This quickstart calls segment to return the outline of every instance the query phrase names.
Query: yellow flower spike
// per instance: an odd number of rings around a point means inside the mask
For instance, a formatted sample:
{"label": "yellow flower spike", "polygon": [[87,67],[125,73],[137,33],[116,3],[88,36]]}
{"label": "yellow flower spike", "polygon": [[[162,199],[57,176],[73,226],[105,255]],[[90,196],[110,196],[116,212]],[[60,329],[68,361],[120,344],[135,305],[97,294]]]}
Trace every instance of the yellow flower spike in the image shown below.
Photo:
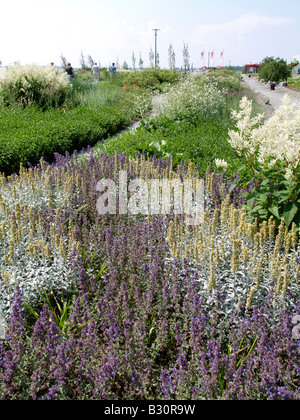
{"label": "yellow flower spike", "polygon": [[284,243],[285,251],[288,253],[291,247],[292,241],[292,233],[288,233],[285,237],[284,239]]}
{"label": "yellow flower spike", "polygon": [[10,219],[10,229],[12,237],[14,238],[16,231],[16,225],[14,220]]}
{"label": "yellow flower spike", "polygon": [[60,238],[59,234],[55,234],[55,244],[58,249],[60,245]]}
{"label": "yellow flower spike", "polygon": [[220,248],[216,247],[215,262],[217,266],[220,266],[221,262],[220,257],[219,249]]}
{"label": "yellow flower spike", "polygon": [[199,259],[198,243],[199,242],[195,241],[194,248],[194,256],[197,263]]}
{"label": "yellow flower spike", "polygon": [[4,214],[8,213],[7,212],[7,208],[5,202],[2,200],[0,203],[1,208]]}
{"label": "yellow flower spike", "polygon": [[7,264],[8,266],[9,262],[9,259],[7,254],[5,250],[4,253],[3,259],[6,265]]}
{"label": "yellow flower spike", "polygon": [[169,226],[167,237],[168,238],[168,242],[171,243],[174,241],[174,223],[171,219]]}
{"label": "yellow flower spike", "polygon": [[15,214],[17,222],[20,224],[21,217],[20,206],[19,202],[15,203]]}
{"label": "yellow flower spike", "polygon": [[210,187],[209,191],[212,192],[213,192],[213,189],[215,176],[214,171],[211,175],[210,180]]}
{"label": "yellow flower spike", "polygon": [[235,273],[237,271],[239,264],[239,258],[241,246],[241,240],[239,239],[235,239],[233,243],[233,251],[231,259],[231,268],[233,273]]}
{"label": "yellow flower spike", "polygon": [[46,244],[45,247],[45,257],[48,259],[52,258],[51,257],[51,250],[49,244]]}
{"label": "yellow flower spike", "polygon": [[22,236],[23,236],[22,228],[20,227],[19,226],[16,232],[15,239],[15,240],[17,244],[19,244]]}
{"label": "yellow flower spike", "polygon": [[259,236],[259,242],[261,247],[263,247],[264,241],[264,234],[263,227],[258,234]]}
{"label": "yellow flower spike", "polygon": [[240,236],[245,232],[246,226],[246,210],[244,206],[240,211],[240,215],[239,226],[239,236]]}
{"label": "yellow flower spike", "polygon": [[216,233],[218,225],[219,217],[219,209],[216,208],[214,211],[213,217],[212,219],[212,223],[210,232],[215,233]]}
{"label": "yellow flower spike", "polygon": [[179,215],[175,214],[174,219],[174,224],[177,228],[178,226],[178,216]]}
{"label": "yellow flower spike", "polygon": [[34,227],[34,209],[31,205],[29,211],[28,216],[29,220],[32,227],[33,229]]}
{"label": "yellow flower spike", "polygon": [[234,229],[236,225],[236,215],[235,210],[236,210],[233,204],[231,204],[229,210],[229,227],[230,229]]}
{"label": "yellow flower spike", "polygon": [[188,258],[189,254],[189,249],[190,249],[187,243],[185,246],[185,257]]}
{"label": "yellow flower spike", "polygon": [[222,260],[224,261],[226,260],[226,256],[224,243],[224,239],[222,237],[221,242],[221,246]]}
{"label": "yellow flower spike", "polygon": [[55,223],[57,223],[58,222],[61,209],[59,208],[56,209],[55,219]]}
{"label": "yellow flower spike", "polygon": [[40,163],[42,171],[44,172],[45,168],[45,161],[42,159],[40,159]]}
{"label": "yellow flower spike", "polygon": [[11,241],[10,239],[9,250],[9,259],[12,261],[14,261],[15,253],[15,249],[14,242],[13,238]]}
{"label": "yellow flower spike", "polygon": [[245,262],[246,264],[246,262],[249,258],[249,250],[245,247],[243,246],[241,250],[241,258],[244,264]]}
{"label": "yellow flower spike", "polygon": [[63,257],[66,257],[66,250],[64,242],[61,237],[59,243],[59,248],[60,252]]}
{"label": "yellow flower spike", "polygon": [[257,232],[254,236],[254,255],[253,255],[255,259],[258,255],[259,251],[260,238],[260,234],[258,233]]}
{"label": "yellow flower spike", "polygon": [[216,281],[213,271],[211,271],[210,276],[207,287],[207,291],[208,293],[211,289],[216,287]]}
{"label": "yellow flower spike", "polygon": [[251,306],[251,305],[253,298],[255,291],[256,293],[257,288],[255,285],[250,291],[248,297],[246,301],[246,308],[244,309],[248,310]]}
{"label": "yellow flower spike", "polygon": [[58,171],[55,167],[54,175],[55,185],[59,186]]}
{"label": "yellow flower spike", "polygon": [[292,237],[291,239],[292,247],[295,249],[297,245],[298,239],[296,229],[296,225],[293,221],[292,226],[292,234],[291,232]]}
{"label": "yellow flower spike", "polygon": [[283,300],[284,300],[285,294],[288,287],[290,283],[290,277],[288,264],[285,264],[284,273],[283,279],[284,279],[282,287],[282,295],[281,295]]}
{"label": "yellow flower spike", "polygon": [[276,237],[274,252],[276,254],[278,253],[279,249],[280,246],[284,238],[285,228],[285,223],[283,218],[282,217],[281,223],[279,227],[278,233]]}
{"label": "yellow flower spike", "polygon": [[176,253],[176,248],[174,243],[172,243],[171,247],[171,251],[172,257],[175,257]]}
{"label": "yellow flower spike", "polygon": [[295,280],[298,281],[299,277],[300,267],[299,263],[296,268],[295,276]]}

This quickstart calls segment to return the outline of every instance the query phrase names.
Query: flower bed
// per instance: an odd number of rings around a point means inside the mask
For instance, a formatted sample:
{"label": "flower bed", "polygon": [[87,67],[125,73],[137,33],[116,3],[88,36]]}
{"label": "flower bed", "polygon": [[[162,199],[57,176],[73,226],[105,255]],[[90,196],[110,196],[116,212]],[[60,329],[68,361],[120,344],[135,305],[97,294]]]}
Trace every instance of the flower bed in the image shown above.
{"label": "flower bed", "polygon": [[[299,274],[300,243],[296,223],[277,223],[273,216],[262,222],[252,220],[244,207],[255,184],[255,178],[241,182],[247,174],[235,172],[229,177],[229,167],[223,155],[217,155],[217,170],[200,168],[199,163],[174,161],[163,141],[155,135],[164,130],[167,138],[169,128],[155,120],[145,124],[143,130],[154,137],[148,148],[140,153],[90,153],[79,159],[56,155],[56,164],[50,165],[41,160],[39,166],[25,169],[21,166],[20,174],[0,179],[0,311],[6,325],[5,339],[0,341],[0,399],[122,400],[257,399],[261,400],[300,399],[299,331],[300,301]],[[184,202],[180,212],[166,200],[166,191],[174,197],[188,184],[196,195],[202,175],[204,179],[203,211],[197,224],[191,225],[185,212],[194,196],[182,194]],[[128,211],[135,198],[141,201],[154,180],[158,181],[158,192],[164,199],[160,211]],[[109,214],[100,211],[99,200],[108,209],[116,208]],[[189,114],[183,119],[195,125],[194,115]],[[125,176],[126,200],[120,183]],[[132,182],[140,180],[139,190],[132,189]]]}
{"label": "flower bed", "polygon": [[[9,185],[2,180],[2,199],[2,245],[9,241],[11,245],[1,271],[7,273],[1,282],[7,296],[15,296],[6,339],[0,346],[0,396],[5,399],[191,399],[293,399],[299,397],[299,342],[293,338],[293,317],[299,310],[299,272],[293,264],[299,256],[299,243],[287,238],[282,249],[282,232],[276,236],[271,224],[266,232],[251,224],[247,225],[241,210],[229,209],[231,201],[225,201],[220,210],[220,220],[216,215],[197,230],[183,228],[182,219],[171,214],[164,216],[97,215],[95,190],[98,180],[103,178],[118,179],[118,170],[127,171],[128,179],[162,177],[198,176],[192,167],[181,166],[173,173],[170,160],[144,159],[127,162],[124,154],[112,157],[91,155],[86,163],[59,158],[56,167],[43,166],[39,169],[25,171]],[[33,299],[39,285],[55,307],[54,295],[59,303],[70,301],[65,317],[56,306],[56,317],[49,307]],[[207,174],[209,204],[215,200],[214,178]],[[49,274],[40,281],[37,267],[48,266]],[[34,278],[29,276],[31,258],[36,263]],[[245,272],[246,280],[239,277],[245,263],[249,267]],[[287,261],[291,261],[287,274],[281,273]],[[34,311],[23,308],[24,299]],[[60,270],[56,271],[58,256],[61,262]],[[278,248],[271,255],[272,243]],[[16,273],[17,262],[23,269]],[[31,319],[35,311],[38,319]],[[268,271],[269,279],[263,277]]]}

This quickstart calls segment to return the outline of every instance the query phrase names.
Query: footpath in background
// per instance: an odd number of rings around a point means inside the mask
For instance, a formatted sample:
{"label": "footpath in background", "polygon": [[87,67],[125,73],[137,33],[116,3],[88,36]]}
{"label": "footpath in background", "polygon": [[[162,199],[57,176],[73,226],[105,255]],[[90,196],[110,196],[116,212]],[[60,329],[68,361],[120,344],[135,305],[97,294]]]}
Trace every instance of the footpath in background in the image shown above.
{"label": "footpath in background", "polygon": [[246,84],[250,88],[255,92],[257,92],[263,95],[269,99],[269,103],[275,110],[282,105],[282,99],[286,93],[290,98],[292,103],[296,103],[300,109],[300,92],[295,91],[283,86],[279,89],[271,90],[269,85],[267,87],[265,83],[260,83],[258,79],[254,77],[249,78],[247,75],[242,75],[243,79]]}

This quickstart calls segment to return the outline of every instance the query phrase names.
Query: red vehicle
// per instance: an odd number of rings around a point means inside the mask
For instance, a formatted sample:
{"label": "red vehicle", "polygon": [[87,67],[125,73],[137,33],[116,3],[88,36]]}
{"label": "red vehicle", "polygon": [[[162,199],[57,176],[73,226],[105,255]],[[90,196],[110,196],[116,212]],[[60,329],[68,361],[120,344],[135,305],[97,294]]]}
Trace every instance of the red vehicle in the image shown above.
{"label": "red vehicle", "polygon": [[258,70],[260,66],[259,64],[246,64],[245,67],[245,74],[254,74],[258,73]]}

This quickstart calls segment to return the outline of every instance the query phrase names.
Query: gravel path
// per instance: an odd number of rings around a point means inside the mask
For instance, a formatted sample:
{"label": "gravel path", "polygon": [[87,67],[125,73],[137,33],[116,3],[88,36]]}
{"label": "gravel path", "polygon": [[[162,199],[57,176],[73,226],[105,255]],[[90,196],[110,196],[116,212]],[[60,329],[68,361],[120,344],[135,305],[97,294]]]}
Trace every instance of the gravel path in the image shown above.
{"label": "gravel path", "polygon": [[246,86],[253,90],[258,97],[258,101],[263,105],[265,109],[269,108],[270,113],[275,110],[281,106],[284,95],[287,94],[290,98],[292,103],[296,103],[300,109],[300,92],[295,91],[287,87],[283,87],[280,89],[271,90],[270,87],[266,87],[264,83],[260,83],[258,79],[254,77],[249,78],[248,76],[242,74],[242,79]]}

